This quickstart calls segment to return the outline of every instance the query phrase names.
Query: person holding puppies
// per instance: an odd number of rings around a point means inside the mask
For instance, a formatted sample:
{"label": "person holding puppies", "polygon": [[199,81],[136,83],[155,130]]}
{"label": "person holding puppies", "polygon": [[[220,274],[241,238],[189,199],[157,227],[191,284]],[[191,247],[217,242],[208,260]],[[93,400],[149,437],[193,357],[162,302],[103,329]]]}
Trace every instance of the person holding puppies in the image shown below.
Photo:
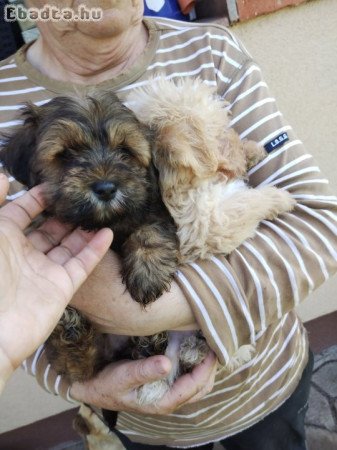
{"label": "person holding puppies", "polygon": [[[93,88],[113,90],[123,102],[130,92],[156,78],[198,78],[213,87],[231,111],[230,125],[240,136],[256,142],[266,150],[268,156],[248,171],[248,183],[254,188],[273,186],[288,191],[296,201],[294,209],[272,220],[263,220],[254,236],[227,255],[219,255],[179,267],[169,290],[144,310],[129,295],[120,277],[120,260],[110,251],[70,303],[83,312],[102,332],[125,335],[146,336],[166,330],[201,330],[220,365],[210,356],[191,373],[178,380],[160,404],[142,406],[136,403],[135,389],[110,391],[109,384],[114,376],[115,386],[122,382],[123,362],[113,374],[108,366],[93,380],[69,385],[49,368],[43,348],[32,358],[26,361],[27,372],[36,374],[40,385],[46,383],[49,391],[91,405],[100,418],[100,408],[120,411],[116,429],[126,449],[158,449],[172,447],[211,449],[214,442],[220,441],[226,449],[263,450],[286,450],[305,449],[304,421],[312,367],[312,359],[305,330],[294,310],[297,304],[335,272],[337,267],[335,215],[337,203],[318,168],[279,111],[256,63],[230,31],[216,24],[188,24],[162,19],[143,19],[143,1],[108,0],[102,3],[104,16],[101,22],[42,22],[38,24],[41,36],[1,64],[1,100],[0,123],[8,131],[16,124],[18,107],[29,99],[38,107],[55,96],[73,93],[89,94]],[[234,369],[227,364],[240,347],[246,345],[254,347],[251,359]],[[24,188],[13,179],[9,199],[13,198]],[[41,7],[46,3],[42,0],[31,0],[27,5]],[[161,358],[163,372],[168,373],[170,363]],[[128,386],[135,386],[136,378],[130,376]],[[183,395],[182,386],[190,386]],[[143,371],[137,381],[144,380]]]}

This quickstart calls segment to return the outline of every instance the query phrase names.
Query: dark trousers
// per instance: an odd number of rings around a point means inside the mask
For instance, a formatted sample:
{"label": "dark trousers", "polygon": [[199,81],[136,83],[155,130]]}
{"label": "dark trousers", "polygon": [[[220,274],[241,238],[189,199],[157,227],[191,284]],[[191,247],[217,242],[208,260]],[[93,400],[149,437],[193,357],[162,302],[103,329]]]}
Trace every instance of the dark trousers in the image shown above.
{"label": "dark trousers", "polygon": [[[306,450],[304,421],[306,412],[308,407],[308,400],[313,364],[313,355],[310,351],[308,364],[305,368],[298,386],[294,392],[284,404],[261,421],[244,431],[221,441],[221,445],[227,450]],[[149,445],[131,442],[128,438],[117,431],[118,436],[127,450],[166,450],[170,448],[166,446]],[[213,443],[191,448],[191,450],[213,450]]]}

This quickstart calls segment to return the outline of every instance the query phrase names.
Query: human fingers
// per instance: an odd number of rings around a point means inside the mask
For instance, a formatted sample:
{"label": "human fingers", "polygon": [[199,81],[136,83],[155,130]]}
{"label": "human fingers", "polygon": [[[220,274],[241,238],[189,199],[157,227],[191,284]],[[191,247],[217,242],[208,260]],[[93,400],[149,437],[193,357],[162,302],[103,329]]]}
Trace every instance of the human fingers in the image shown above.
{"label": "human fingers", "polygon": [[49,251],[48,254],[49,259],[58,264],[63,265],[76,255],[88,244],[95,234],[94,232],[88,232],[77,228],[72,232],[64,237],[64,239],[56,246]]}
{"label": "human fingers", "polygon": [[[84,247],[77,252],[76,256],[68,260],[64,265],[64,266],[73,284],[74,291],[76,291],[101,260],[109,248],[113,238],[113,234],[111,230],[107,228],[99,230]],[[71,237],[77,234],[74,231],[69,237],[68,244],[68,248],[70,252],[76,251],[75,246],[77,246],[76,238],[75,238],[72,246]]]}
{"label": "human fingers", "polygon": [[1,172],[0,177],[0,205],[5,201],[7,193],[8,193],[9,185],[9,181],[7,177],[3,174]]}
{"label": "human fingers", "polygon": [[210,352],[204,360],[199,365],[195,367],[191,373],[188,373],[178,378],[168,392],[157,405],[157,412],[160,414],[169,414],[176,410],[184,404],[196,401],[206,394],[205,389],[206,384],[209,389],[209,379],[213,377],[213,373],[217,363],[216,357],[213,352]]}
{"label": "human fingers", "polygon": [[27,238],[35,248],[41,252],[46,253],[59,244],[70,232],[72,228],[69,226],[61,223],[55,219],[48,219],[38,228],[34,230],[27,234]]}
{"label": "human fingers", "polygon": [[170,360],[164,356],[161,355],[135,361],[126,360],[112,363],[107,366],[92,379],[82,383],[76,382],[72,384],[70,395],[75,399],[81,402],[92,404],[100,408],[122,411],[122,410],[131,411],[146,412],[146,409],[140,407],[137,397],[137,390],[141,385],[155,381],[166,376],[171,368]]}
{"label": "human fingers", "polygon": [[1,208],[0,213],[0,217],[6,218],[10,220],[16,224],[22,230],[26,228],[36,216],[42,212],[44,208],[44,205],[42,195],[42,190],[41,186],[36,186],[17,199],[7,204]]}
{"label": "human fingers", "polygon": [[212,391],[218,366],[218,361],[212,351],[203,361],[193,369],[192,373],[194,378],[198,378],[200,375],[200,371],[204,372],[205,370],[210,369],[209,375],[207,379],[207,373],[204,374],[205,383],[199,392],[198,392],[187,401],[186,404],[194,403],[202,399],[206,395]]}
{"label": "human fingers", "polygon": [[126,364],[121,368],[124,369],[124,385],[126,390],[136,389],[145,384],[153,382],[163,378],[168,375],[171,369],[171,361],[166,357],[162,355],[155,356],[135,361],[130,361],[127,366]]}

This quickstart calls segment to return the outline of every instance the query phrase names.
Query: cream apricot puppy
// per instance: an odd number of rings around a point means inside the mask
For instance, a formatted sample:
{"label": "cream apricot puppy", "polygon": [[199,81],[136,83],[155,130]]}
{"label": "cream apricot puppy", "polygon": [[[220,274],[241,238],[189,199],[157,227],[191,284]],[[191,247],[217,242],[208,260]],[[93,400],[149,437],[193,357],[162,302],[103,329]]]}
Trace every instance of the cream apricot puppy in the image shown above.
{"label": "cream apricot puppy", "polygon": [[182,262],[190,262],[200,258],[208,258],[215,254],[229,254],[247,239],[253,237],[262,219],[273,219],[278,215],[294,209],[295,201],[288,192],[269,186],[264,186],[253,189],[246,183],[247,171],[267,155],[264,149],[252,141],[241,140],[237,133],[229,127],[229,116],[225,102],[215,95],[214,89],[203,83],[198,79],[181,79],[176,82],[160,78],[141,88],[136,89],[127,98],[128,105],[142,121],[149,125],[157,133],[157,144],[154,155],[154,159],[159,175],[162,198],[177,226]]}
{"label": "cream apricot puppy", "polygon": [[[159,172],[159,181],[163,200],[176,224],[180,247],[180,263],[192,262],[200,258],[205,259],[217,254],[229,254],[247,239],[253,237],[261,221],[267,219],[272,220],[277,216],[293,209],[295,201],[288,192],[271,186],[265,186],[252,189],[247,182],[247,171],[268,155],[264,149],[252,141],[240,139],[239,135],[229,127],[229,114],[226,108],[226,103],[216,95],[214,89],[203,83],[198,79],[181,79],[176,82],[161,78],[151,80],[150,84],[133,91],[126,99],[127,105],[135,112],[139,119],[148,125],[155,132],[157,141],[153,157],[155,165]],[[229,371],[250,360],[254,350],[254,341],[249,345],[245,345],[238,348],[226,366]],[[194,348],[193,355],[190,351],[187,356],[192,365],[203,357],[206,349],[199,347],[200,339],[193,345],[189,342],[188,348]],[[186,359],[185,346],[181,336],[180,355]],[[172,358],[172,352],[169,347],[166,354]]]}

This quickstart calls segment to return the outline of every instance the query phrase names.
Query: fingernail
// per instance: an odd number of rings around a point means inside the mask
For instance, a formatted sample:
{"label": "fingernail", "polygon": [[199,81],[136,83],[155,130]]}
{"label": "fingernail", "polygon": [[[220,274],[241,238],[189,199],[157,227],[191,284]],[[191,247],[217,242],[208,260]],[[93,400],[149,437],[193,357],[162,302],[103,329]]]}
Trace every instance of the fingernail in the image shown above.
{"label": "fingernail", "polygon": [[171,369],[169,360],[161,358],[155,362],[157,370],[160,375],[164,375],[168,373],[170,370]]}

